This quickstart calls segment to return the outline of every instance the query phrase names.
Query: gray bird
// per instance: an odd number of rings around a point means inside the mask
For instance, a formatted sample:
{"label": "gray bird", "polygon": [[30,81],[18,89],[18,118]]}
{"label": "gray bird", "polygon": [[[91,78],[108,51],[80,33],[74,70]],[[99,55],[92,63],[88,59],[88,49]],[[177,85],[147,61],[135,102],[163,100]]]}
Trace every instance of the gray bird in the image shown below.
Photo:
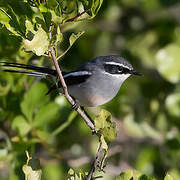
{"label": "gray bird", "polygon": [[[64,79],[68,88],[69,93],[81,106],[90,107],[98,106],[106,103],[115,97],[119,90],[122,84],[128,77],[132,75],[136,75],[141,76],[142,74],[134,70],[132,66],[128,61],[121,57],[116,55],[111,55],[107,56],[100,56],[86,62],[80,66],[74,71],[63,74]],[[26,74],[43,78],[52,77],[57,77],[57,73],[56,70],[44,67],[40,67],[29,65],[14,63],[4,62],[0,62],[0,70],[8,72],[24,73]],[[48,93],[57,88],[56,84],[49,89]],[[62,89],[60,81],[58,81],[58,88]]]}

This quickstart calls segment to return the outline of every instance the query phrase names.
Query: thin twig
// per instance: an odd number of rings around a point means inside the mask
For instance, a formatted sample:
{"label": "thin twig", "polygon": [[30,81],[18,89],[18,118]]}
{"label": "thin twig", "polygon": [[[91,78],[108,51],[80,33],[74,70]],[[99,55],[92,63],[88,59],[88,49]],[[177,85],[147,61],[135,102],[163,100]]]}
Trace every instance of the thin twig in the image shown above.
{"label": "thin twig", "polygon": [[[73,106],[75,103],[71,96],[69,95],[68,91],[67,86],[63,77],[62,72],[59,66],[55,53],[54,47],[52,45],[50,48],[50,52],[54,65],[58,75],[60,81],[64,92],[64,95],[71,105]],[[76,110],[83,119],[88,126],[90,127],[93,132],[95,132],[94,124],[91,122],[84,112],[85,111],[82,111],[78,106],[78,109]],[[50,27],[49,37],[50,41],[52,38],[52,34],[51,29],[52,31],[52,24]]]}
{"label": "thin twig", "polygon": [[100,154],[102,144],[99,140],[99,146],[97,151],[96,156],[91,166],[91,168],[86,178],[86,180],[92,180],[93,179],[93,175],[96,168],[98,164],[98,161]]}
{"label": "thin twig", "polygon": [[80,13],[74,17],[66,20],[65,22],[71,22],[80,17],[89,10],[86,10]]}

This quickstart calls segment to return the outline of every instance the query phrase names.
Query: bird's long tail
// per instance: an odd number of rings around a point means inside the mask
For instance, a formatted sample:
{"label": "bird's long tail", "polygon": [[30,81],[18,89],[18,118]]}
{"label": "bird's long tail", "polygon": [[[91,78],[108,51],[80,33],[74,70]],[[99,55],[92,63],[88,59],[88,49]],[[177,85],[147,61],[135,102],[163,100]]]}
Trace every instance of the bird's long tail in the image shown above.
{"label": "bird's long tail", "polygon": [[54,70],[49,68],[44,67],[40,67],[29,65],[22,64],[18,63],[1,62],[0,63],[0,70],[3,71],[15,73],[23,73],[29,75],[38,77],[45,78],[48,76],[56,76],[57,74],[58,73]]}
{"label": "bird's long tail", "polygon": [[[2,62],[0,62],[0,71],[10,72],[15,73],[21,73],[26,74],[32,76],[43,78],[51,77],[49,78],[53,79],[53,77],[56,77],[57,73],[55,70],[49,68],[43,67],[39,67],[31,65],[27,65],[18,63]],[[55,90],[56,88],[57,90],[57,88],[56,84],[53,84],[53,85],[46,94],[48,94]]]}

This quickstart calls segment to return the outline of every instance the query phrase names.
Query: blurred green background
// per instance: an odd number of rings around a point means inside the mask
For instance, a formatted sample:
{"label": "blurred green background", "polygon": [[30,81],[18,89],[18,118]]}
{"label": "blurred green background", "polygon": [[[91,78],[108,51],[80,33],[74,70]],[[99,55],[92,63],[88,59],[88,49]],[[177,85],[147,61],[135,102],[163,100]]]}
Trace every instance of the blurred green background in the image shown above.
{"label": "blurred green background", "polygon": [[[110,144],[109,153],[107,160],[106,172],[103,179],[111,180],[122,171],[129,169],[136,169],[143,173],[157,178],[162,179],[167,171],[173,176],[175,180],[180,179],[180,65],[180,0],[105,0],[97,16],[92,20],[64,26],[65,38],[68,37],[71,32],[85,30],[85,34],[78,40],[60,62],[62,68],[68,71],[74,70],[77,66],[86,61],[97,56],[104,55],[117,54],[125,58],[130,61],[135,69],[144,74],[144,77],[130,77],[123,85],[117,96],[110,102],[99,108],[104,108],[111,112],[113,116],[113,120],[117,122],[118,136],[115,141]],[[26,161],[25,149],[40,159],[43,172],[43,179],[47,180],[51,179],[55,180],[66,179],[68,170],[71,167],[76,170],[89,170],[90,163],[96,152],[98,137],[92,136],[91,132],[76,112],[72,112],[71,107],[64,98],[54,93],[49,96],[44,95],[51,83],[43,80],[37,79],[20,74],[13,74],[0,72],[0,180],[16,180],[25,179],[22,170],[22,166]],[[0,61],[16,62],[50,66],[52,64],[49,59],[43,57],[39,58],[31,53],[26,53],[22,50],[21,39],[9,34],[10,33],[1,25],[0,32]],[[63,50],[66,46],[67,41],[59,50]],[[90,109],[90,111],[95,111],[98,109]],[[63,126],[67,126],[66,128],[62,130]]]}

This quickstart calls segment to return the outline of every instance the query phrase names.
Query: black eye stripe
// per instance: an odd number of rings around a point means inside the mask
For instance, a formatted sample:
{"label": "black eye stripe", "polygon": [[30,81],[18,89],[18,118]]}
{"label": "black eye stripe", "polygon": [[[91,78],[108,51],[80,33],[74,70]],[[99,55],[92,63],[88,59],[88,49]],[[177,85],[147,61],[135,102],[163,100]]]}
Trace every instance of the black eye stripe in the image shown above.
{"label": "black eye stripe", "polygon": [[129,74],[130,73],[130,69],[127,68],[123,66],[118,65],[106,64],[104,66],[105,71],[111,74]]}

